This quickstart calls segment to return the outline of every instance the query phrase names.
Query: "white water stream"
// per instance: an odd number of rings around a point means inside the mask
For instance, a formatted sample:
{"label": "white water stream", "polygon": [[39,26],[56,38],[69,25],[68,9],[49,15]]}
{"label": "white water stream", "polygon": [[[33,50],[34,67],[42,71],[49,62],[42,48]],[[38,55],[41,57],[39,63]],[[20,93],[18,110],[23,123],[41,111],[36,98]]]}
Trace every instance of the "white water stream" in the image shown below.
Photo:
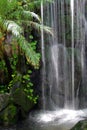
{"label": "white water stream", "polygon": [[[86,0],[53,0],[53,2],[52,3],[46,2],[46,5],[43,6],[43,1],[41,4],[42,29],[41,31],[42,53],[42,67],[43,65],[42,74],[42,104],[41,110],[36,111],[31,113],[29,116],[29,120],[26,122],[30,122],[29,129],[30,130],[70,130],[78,121],[83,120],[87,117],[87,100],[86,102],[87,96],[87,66],[86,47],[87,25],[87,19],[85,15],[85,8]],[[45,24],[53,29],[53,36],[51,35],[44,34],[44,32],[43,28],[44,24]],[[28,130],[27,128],[24,130]],[[34,126],[31,125],[34,124]]]}

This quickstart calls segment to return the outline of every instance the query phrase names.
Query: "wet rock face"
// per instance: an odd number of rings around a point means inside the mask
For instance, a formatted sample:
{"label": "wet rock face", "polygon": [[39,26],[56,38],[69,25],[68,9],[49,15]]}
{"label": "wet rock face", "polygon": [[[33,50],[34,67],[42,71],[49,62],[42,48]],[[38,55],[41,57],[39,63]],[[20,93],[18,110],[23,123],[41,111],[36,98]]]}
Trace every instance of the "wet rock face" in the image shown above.
{"label": "wet rock face", "polygon": [[11,104],[7,106],[0,114],[0,124],[6,126],[12,125],[16,123],[17,121],[18,116],[17,113],[17,107],[15,105]]}
{"label": "wet rock face", "polygon": [[32,110],[32,108],[34,105],[34,103],[28,99],[22,88],[18,88],[13,94],[12,97],[13,95],[13,102],[19,106],[20,106],[20,109],[26,112],[28,112],[31,108]]}
{"label": "wet rock face", "polygon": [[71,130],[87,130],[87,120],[83,120],[85,121],[81,121],[76,124]]}
{"label": "wet rock face", "polygon": [[26,118],[29,111],[34,107],[34,103],[30,101],[24,92],[22,88],[18,88],[20,89],[17,89],[13,92],[15,93],[7,94],[0,94],[0,125],[2,125],[7,126],[12,125],[16,123],[17,123],[17,122],[19,118],[21,119]]}
{"label": "wet rock face", "polygon": [[[68,104],[71,108],[72,96],[72,48],[70,47],[65,47],[61,44],[56,44],[46,49],[50,50],[48,52],[48,54],[46,64],[47,64],[46,69],[47,82],[47,86],[48,86],[46,90],[47,93],[46,94],[47,99],[51,100],[51,105],[53,101],[54,106],[64,107],[64,106],[67,102]],[[75,48],[74,51],[74,67],[73,65],[75,72],[74,85],[75,89],[73,93],[74,93],[75,98],[76,102],[76,107],[78,106],[77,99],[77,95],[78,97],[79,90],[81,79],[81,53],[79,49],[77,48]],[[52,55],[52,56],[49,55],[53,54]],[[48,100],[48,102],[47,105],[49,102]]]}
{"label": "wet rock face", "polygon": [[16,123],[17,119],[17,110],[16,106],[11,103],[10,100],[10,94],[6,93],[4,94],[0,94],[0,124],[2,125],[6,125],[4,126],[10,125]]}
{"label": "wet rock face", "polygon": [[1,112],[3,108],[4,109],[8,104],[9,99],[10,95],[11,94],[6,93],[8,94],[0,94],[0,110]]}

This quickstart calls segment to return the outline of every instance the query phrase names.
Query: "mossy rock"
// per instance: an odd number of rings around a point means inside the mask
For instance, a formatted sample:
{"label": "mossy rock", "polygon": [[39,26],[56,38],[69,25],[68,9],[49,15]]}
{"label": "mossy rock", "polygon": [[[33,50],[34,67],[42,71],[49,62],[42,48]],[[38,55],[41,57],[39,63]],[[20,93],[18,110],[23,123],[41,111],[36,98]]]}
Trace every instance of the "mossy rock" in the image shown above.
{"label": "mossy rock", "polygon": [[10,94],[6,93],[4,94],[0,94],[0,111],[1,111],[8,105]]}
{"label": "mossy rock", "polygon": [[20,106],[20,107],[23,111],[27,112],[33,108],[34,104],[27,96],[24,91],[23,88],[19,88],[17,89],[16,89],[14,93],[12,95],[13,101],[16,105]]}
{"label": "mossy rock", "polygon": [[0,124],[2,124],[6,126],[15,124],[17,121],[17,110],[16,106],[15,106],[12,104],[8,105],[0,114]]}
{"label": "mossy rock", "polygon": [[87,120],[83,120],[85,121],[81,121],[76,124],[71,130],[87,130]]}

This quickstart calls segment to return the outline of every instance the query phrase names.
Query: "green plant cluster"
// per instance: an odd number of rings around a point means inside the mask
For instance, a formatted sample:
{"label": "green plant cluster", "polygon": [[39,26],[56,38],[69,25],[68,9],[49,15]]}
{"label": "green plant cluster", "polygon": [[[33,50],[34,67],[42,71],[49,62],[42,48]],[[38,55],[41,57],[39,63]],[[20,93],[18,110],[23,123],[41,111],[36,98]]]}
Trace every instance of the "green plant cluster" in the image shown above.
{"label": "green plant cluster", "polygon": [[35,103],[37,103],[38,96],[33,96],[35,95],[34,92],[33,88],[33,84],[30,79],[30,74],[33,72],[30,70],[28,70],[27,74],[23,75],[22,80],[23,78],[22,83],[24,87],[24,91],[29,99]]}
{"label": "green plant cluster", "polygon": [[26,74],[21,74],[17,72],[15,72],[12,76],[12,80],[9,82],[8,89],[10,91],[13,93],[18,89],[21,87],[22,87],[25,94],[26,94],[27,98],[30,98],[28,99],[35,103],[37,103],[38,96],[35,95],[33,87],[33,82],[32,84],[30,76],[32,72],[31,70],[28,70]]}
{"label": "green plant cluster", "polygon": [[[14,45],[12,47],[13,51],[14,49],[14,54],[10,57],[9,58],[10,63],[12,70],[12,79],[9,83],[9,84],[4,85],[0,85],[0,93],[5,93],[9,92],[9,93],[13,91],[15,88],[15,92],[17,88],[16,86],[21,87],[23,87],[23,89],[29,99],[30,100],[35,103],[37,103],[38,96],[35,96],[33,87],[33,83],[31,81],[31,76],[29,76],[33,73],[32,72],[31,70],[26,70],[28,71],[24,74],[23,74],[16,69],[18,69],[18,65],[17,67],[19,60],[19,56],[16,52],[16,49]],[[1,62],[0,60],[0,68],[4,70],[2,71],[6,71],[7,76],[8,74],[8,73],[5,62],[3,59]],[[36,41],[34,42],[35,41],[31,42],[31,46],[32,46],[34,50],[36,50],[36,46],[37,42]],[[28,65],[28,62],[24,63],[27,65]],[[31,40],[33,37],[34,36],[31,36]]]}
{"label": "green plant cluster", "polygon": [[6,65],[4,60],[2,59],[0,62],[0,70],[2,70],[6,72],[7,72],[7,70]]}
{"label": "green plant cluster", "polygon": [[[38,69],[40,65],[40,53],[37,53],[36,48],[36,47],[38,43],[39,42],[35,41],[31,33],[33,27],[40,30],[41,26],[41,21],[39,15],[34,12],[34,7],[36,7],[37,3],[37,2],[35,3],[34,1],[26,0],[10,0],[12,1],[6,0],[0,0],[0,72],[3,70],[4,77],[1,78],[3,78],[5,82],[4,83],[0,83],[0,93],[12,93],[12,91],[17,89],[17,87],[23,87],[23,89],[29,99],[30,100],[35,103],[37,102],[38,96],[35,96],[33,87],[33,83],[31,82],[30,75],[30,70],[28,70],[26,66],[33,66],[34,69]],[[21,57],[28,61],[26,62],[25,62],[26,72],[23,74],[21,67],[22,67],[23,61],[21,61],[20,57]],[[29,38],[28,40],[24,34],[26,28],[30,30],[27,32],[29,36]],[[6,44],[10,49],[10,51],[6,49]],[[38,1],[39,3],[41,2],[39,1]],[[36,19],[35,21],[33,20]]]}
{"label": "green plant cluster", "polygon": [[[8,125],[17,121],[17,116],[18,118],[21,114],[21,117],[25,117],[29,111],[30,110],[34,107],[34,104],[36,104],[38,100],[38,95],[36,94],[34,89],[35,87],[32,80],[31,79],[31,75],[33,75],[35,70],[35,69],[39,69],[40,65],[40,60],[41,56],[40,51],[38,46],[38,42],[40,42],[37,35],[41,32],[41,28],[42,29],[47,33],[52,34],[52,32],[51,28],[46,26],[42,26],[42,22],[40,16],[35,12],[41,9],[40,8],[41,0],[4,0],[0,0],[0,77],[1,75],[0,82],[0,93],[2,96],[2,98],[5,94],[9,95],[9,98],[4,109],[2,108],[0,116],[0,123],[4,124],[5,123]],[[42,0],[42,1],[46,2],[48,0]],[[38,34],[34,33],[37,32]]]}

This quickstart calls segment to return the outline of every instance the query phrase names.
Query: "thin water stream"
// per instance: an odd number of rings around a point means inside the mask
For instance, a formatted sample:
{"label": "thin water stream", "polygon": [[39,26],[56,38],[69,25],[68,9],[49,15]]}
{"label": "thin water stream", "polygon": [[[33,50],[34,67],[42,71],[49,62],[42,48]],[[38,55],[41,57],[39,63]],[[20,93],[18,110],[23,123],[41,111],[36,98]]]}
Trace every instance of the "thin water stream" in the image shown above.
{"label": "thin water stream", "polygon": [[75,67],[74,58],[74,0],[70,0],[71,12],[71,38],[72,46],[71,44],[72,50],[72,109],[75,109],[75,94],[74,96],[75,92],[74,94],[75,88],[75,74],[74,76],[75,72],[74,74],[75,70],[74,65]]}
{"label": "thin water stream", "polygon": [[46,67],[45,58],[45,51],[44,38],[44,30],[43,29],[44,25],[43,21],[44,23],[43,11],[44,13],[43,8],[43,0],[41,2],[41,21],[42,19],[41,23],[42,27],[41,32],[41,42],[42,50],[41,48],[42,62],[43,67],[42,70],[42,76],[41,74],[42,78],[42,85],[41,83],[42,89],[42,100],[43,104],[41,105],[43,105],[43,109],[45,109],[45,95],[44,97],[45,93],[45,87],[44,89],[45,83],[45,77],[46,71],[45,73],[46,69],[45,71]]}

